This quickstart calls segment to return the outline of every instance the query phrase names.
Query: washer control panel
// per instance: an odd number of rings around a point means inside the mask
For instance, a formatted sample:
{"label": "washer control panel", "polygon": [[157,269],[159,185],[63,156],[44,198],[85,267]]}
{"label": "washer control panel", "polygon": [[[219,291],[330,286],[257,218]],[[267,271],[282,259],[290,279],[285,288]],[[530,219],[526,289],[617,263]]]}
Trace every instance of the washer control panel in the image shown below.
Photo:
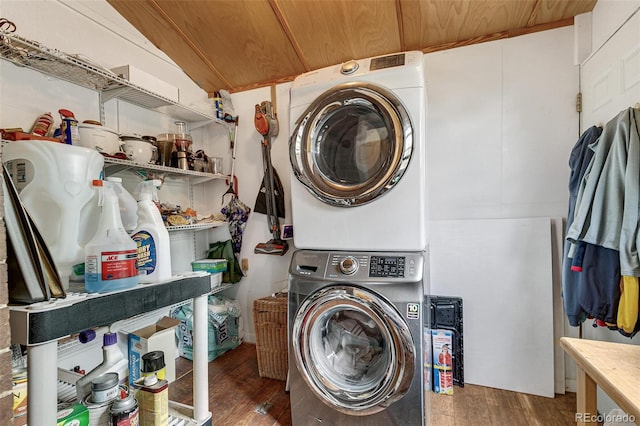
{"label": "washer control panel", "polygon": [[369,277],[382,277],[401,278],[405,277],[405,268],[406,258],[403,256],[370,256],[369,273]]}
{"label": "washer control panel", "polygon": [[423,258],[421,253],[371,253],[353,252],[347,253],[331,252],[328,260],[328,266],[325,277],[330,278],[346,279],[360,281],[379,281],[380,279],[389,280],[393,282],[403,282],[406,280],[414,280],[422,277],[423,269]]}
{"label": "washer control panel", "polygon": [[294,254],[290,268],[290,274],[306,277],[310,279],[328,279],[340,281],[359,282],[381,282],[398,283],[413,282],[423,279],[425,273],[424,268],[425,253],[421,252],[352,252],[298,250]]}

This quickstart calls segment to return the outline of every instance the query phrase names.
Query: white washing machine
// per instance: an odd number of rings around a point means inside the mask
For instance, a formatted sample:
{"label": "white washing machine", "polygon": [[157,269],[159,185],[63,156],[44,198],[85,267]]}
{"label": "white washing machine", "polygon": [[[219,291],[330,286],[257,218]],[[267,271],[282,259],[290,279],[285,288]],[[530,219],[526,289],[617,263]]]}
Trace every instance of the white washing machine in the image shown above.
{"label": "white washing machine", "polygon": [[300,75],[293,83],[290,94],[290,132],[291,190],[294,243],[297,248],[353,250],[425,251],[427,238],[426,219],[426,94],[422,52],[405,52],[349,62]]}
{"label": "white washing machine", "polygon": [[289,374],[292,425],[389,426],[393,425],[420,426],[424,424],[425,410],[423,379],[423,332],[422,303],[424,295],[424,252],[350,252],[298,250],[293,255],[289,273]]}

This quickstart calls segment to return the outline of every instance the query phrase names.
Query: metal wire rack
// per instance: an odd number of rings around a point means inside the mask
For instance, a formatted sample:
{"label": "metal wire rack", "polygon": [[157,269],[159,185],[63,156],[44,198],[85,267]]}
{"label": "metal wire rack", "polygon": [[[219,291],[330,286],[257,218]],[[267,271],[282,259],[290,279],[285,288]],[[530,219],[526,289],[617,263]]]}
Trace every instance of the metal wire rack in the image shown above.
{"label": "metal wire rack", "polygon": [[18,66],[30,68],[51,76],[90,89],[100,92],[102,103],[114,98],[122,99],[145,108],[155,109],[189,121],[217,121],[213,115],[206,114],[149,91],[130,82],[82,55],[76,54],[69,54],[59,50],[49,48],[36,41],[32,41],[9,32],[0,31],[0,57],[13,63]]}

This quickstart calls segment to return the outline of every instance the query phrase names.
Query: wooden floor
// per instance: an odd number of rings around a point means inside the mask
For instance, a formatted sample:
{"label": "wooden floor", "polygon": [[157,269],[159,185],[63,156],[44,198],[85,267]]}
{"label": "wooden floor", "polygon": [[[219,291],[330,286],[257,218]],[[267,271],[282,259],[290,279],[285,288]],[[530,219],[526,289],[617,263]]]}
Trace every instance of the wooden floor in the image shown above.
{"label": "wooden floor", "polygon": [[[249,425],[254,426],[291,425],[289,398],[284,381],[259,378],[255,345],[244,343],[239,347],[221,356],[209,364],[209,396],[214,426]],[[575,425],[574,419],[576,403],[575,394],[556,395],[554,399],[471,385],[454,388],[454,395],[436,395],[430,392],[430,424],[441,426],[456,425],[495,425],[552,426]],[[177,362],[177,381],[170,386],[170,399],[192,405],[192,378],[190,361],[179,358]]]}

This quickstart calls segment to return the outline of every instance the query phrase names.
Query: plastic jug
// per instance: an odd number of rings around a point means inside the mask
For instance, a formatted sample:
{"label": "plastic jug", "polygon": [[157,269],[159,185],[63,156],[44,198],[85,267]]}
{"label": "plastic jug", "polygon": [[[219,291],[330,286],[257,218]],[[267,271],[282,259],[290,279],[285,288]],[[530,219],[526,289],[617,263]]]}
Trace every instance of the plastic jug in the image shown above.
{"label": "plastic jug", "polygon": [[22,200],[42,235],[53,257],[65,289],[68,289],[68,280],[74,265],[84,263],[84,247],[95,232],[95,226],[100,214],[96,192],[91,186],[91,180],[101,178],[104,162],[103,158],[96,150],[46,141],[21,141],[6,144],[3,149],[3,159]]}

